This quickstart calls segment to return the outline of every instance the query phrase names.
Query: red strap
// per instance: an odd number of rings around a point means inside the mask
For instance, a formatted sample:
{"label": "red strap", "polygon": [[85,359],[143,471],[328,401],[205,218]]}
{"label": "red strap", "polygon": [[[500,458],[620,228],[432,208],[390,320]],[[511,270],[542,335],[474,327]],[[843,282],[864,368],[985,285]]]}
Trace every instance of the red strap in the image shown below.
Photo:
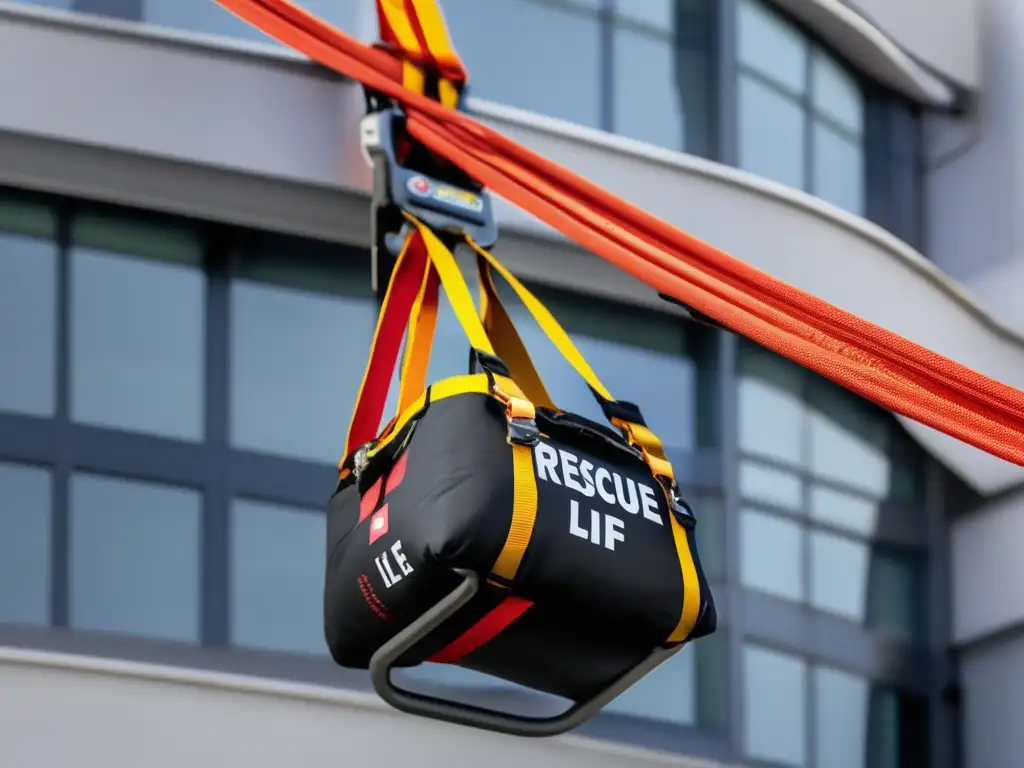
{"label": "red strap", "polygon": [[426,660],[437,663],[455,663],[493,639],[519,618],[534,603],[523,598],[509,595],[465,632],[442,649]]}
{"label": "red strap", "polygon": [[412,308],[419,290],[423,271],[426,267],[428,255],[421,238],[417,233],[407,245],[409,250],[400,261],[392,277],[378,323],[374,340],[350,425],[344,454],[347,458],[353,450],[376,437],[399,352]]}

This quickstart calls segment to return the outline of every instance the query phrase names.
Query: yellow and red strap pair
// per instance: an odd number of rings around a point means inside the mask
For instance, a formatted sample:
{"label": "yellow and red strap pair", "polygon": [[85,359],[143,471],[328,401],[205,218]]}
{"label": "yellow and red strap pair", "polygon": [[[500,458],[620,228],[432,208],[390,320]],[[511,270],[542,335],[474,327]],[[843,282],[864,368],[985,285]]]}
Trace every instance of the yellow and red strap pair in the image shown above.
{"label": "yellow and red strap pair", "polygon": [[429,73],[437,79],[437,99],[447,107],[456,109],[461,91],[467,79],[466,70],[453,46],[442,14],[436,0],[377,0],[377,11],[381,38],[384,43],[398,48],[403,62],[403,86],[422,95],[426,91]]}

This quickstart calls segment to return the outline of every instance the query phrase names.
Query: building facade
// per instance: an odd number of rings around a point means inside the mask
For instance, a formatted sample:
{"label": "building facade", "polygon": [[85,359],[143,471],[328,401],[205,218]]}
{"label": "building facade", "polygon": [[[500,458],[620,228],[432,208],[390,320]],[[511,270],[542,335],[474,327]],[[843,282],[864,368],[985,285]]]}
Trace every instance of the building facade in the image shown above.
{"label": "building facade", "polygon": [[[366,675],[332,666],[323,643],[320,612],[325,506],[387,275],[375,274],[368,254],[370,175],[358,148],[361,90],[241,24],[209,0],[0,0],[0,764],[7,766],[258,766],[343,759],[438,766],[535,762],[566,766],[761,766],[768,768],[1009,768],[1024,759],[1024,732],[1016,725],[1024,693],[1024,592],[1015,553],[1024,537],[1024,471],[882,410],[739,338],[692,324],[650,290],[499,200],[500,257],[546,299],[612,392],[639,403],[664,439],[697,513],[701,553],[719,605],[720,631],[680,653],[572,736],[539,742],[505,738],[403,716],[373,697]],[[764,270],[1016,387],[1024,386],[1024,226],[1016,212],[1024,182],[1024,4],[1003,0],[442,0],[453,37],[471,72],[470,111],[497,129]],[[420,668],[409,683],[537,711],[549,704],[526,691],[457,670]],[[587,392],[524,318],[522,332],[557,403],[590,414]],[[305,6],[366,41],[377,34],[372,0],[306,0]],[[464,341],[445,306],[430,376],[457,373],[466,359]]]}

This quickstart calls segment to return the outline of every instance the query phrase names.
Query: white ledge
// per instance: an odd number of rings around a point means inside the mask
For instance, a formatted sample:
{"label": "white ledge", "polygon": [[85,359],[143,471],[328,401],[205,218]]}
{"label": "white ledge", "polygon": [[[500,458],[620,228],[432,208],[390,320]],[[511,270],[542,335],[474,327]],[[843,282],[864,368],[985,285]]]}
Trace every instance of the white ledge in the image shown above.
{"label": "white ledge", "polygon": [[955,104],[957,93],[952,87],[918,63],[869,20],[839,0],[773,0],[777,5],[814,30],[856,67],[896,91],[924,105],[947,109]]}
{"label": "white ledge", "polygon": [[[244,757],[257,754],[257,765],[280,765],[281,757],[347,755],[355,765],[368,765],[362,752],[369,752],[380,764],[475,765],[485,761],[497,768],[522,764],[522,760],[580,768],[607,768],[627,764],[643,768],[726,768],[719,763],[571,735],[538,740],[508,737],[402,714],[368,693],[219,672],[0,646],[0,687],[20,705],[4,711],[5,739],[0,742],[0,764],[23,764],[29,753],[42,765],[56,765],[61,751],[72,751],[88,740],[88,753],[96,765],[129,765],[129,754],[161,754],[168,765],[174,763],[158,750],[170,740],[183,745],[202,764],[215,754],[223,765],[253,765]],[[112,740],[89,727],[90,717],[79,700],[84,697],[90,702],[87,708],[111,724],[126,712],[146,712],[147,727]],[[62,736],[53,742],[38,744],[29,732],[37,725]],[[238,731],[248,734],[246,738],[233,738]],[[19,738],[27,750],[19,753]]]}

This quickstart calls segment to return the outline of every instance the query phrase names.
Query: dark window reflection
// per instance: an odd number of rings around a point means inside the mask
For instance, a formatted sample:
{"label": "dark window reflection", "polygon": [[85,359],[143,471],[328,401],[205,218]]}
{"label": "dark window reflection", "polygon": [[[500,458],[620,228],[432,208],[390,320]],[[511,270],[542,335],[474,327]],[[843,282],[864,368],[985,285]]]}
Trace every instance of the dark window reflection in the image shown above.
{"label": "dark window reflection", "polygon": [[824,667],[816,667],[813,678],[815,717],[815,765],[821,768],[916,768],[930,764],[928,756],[928,707],[924,699],[872,685],[871,681],[845,671]]}
{"label": "dark window reflection", "polygon": [[612,36],[612,129],[628,137],[710,158],[716,151],[714,111],[715,107],[714,12],[716,4],[710,0],[691,0],[684,2],[653,0],[641,3],[618,0]]}
{"label": "dark window reflection", "polygon": [[874,91],[868,101],[866,137],[868,151],[867,156],[866,178],[868,189],[868,218],[889,230],[908,243],[920,249],[923,243],[922,147],[920,116],[918,111],[903,100],[891,95]]}

